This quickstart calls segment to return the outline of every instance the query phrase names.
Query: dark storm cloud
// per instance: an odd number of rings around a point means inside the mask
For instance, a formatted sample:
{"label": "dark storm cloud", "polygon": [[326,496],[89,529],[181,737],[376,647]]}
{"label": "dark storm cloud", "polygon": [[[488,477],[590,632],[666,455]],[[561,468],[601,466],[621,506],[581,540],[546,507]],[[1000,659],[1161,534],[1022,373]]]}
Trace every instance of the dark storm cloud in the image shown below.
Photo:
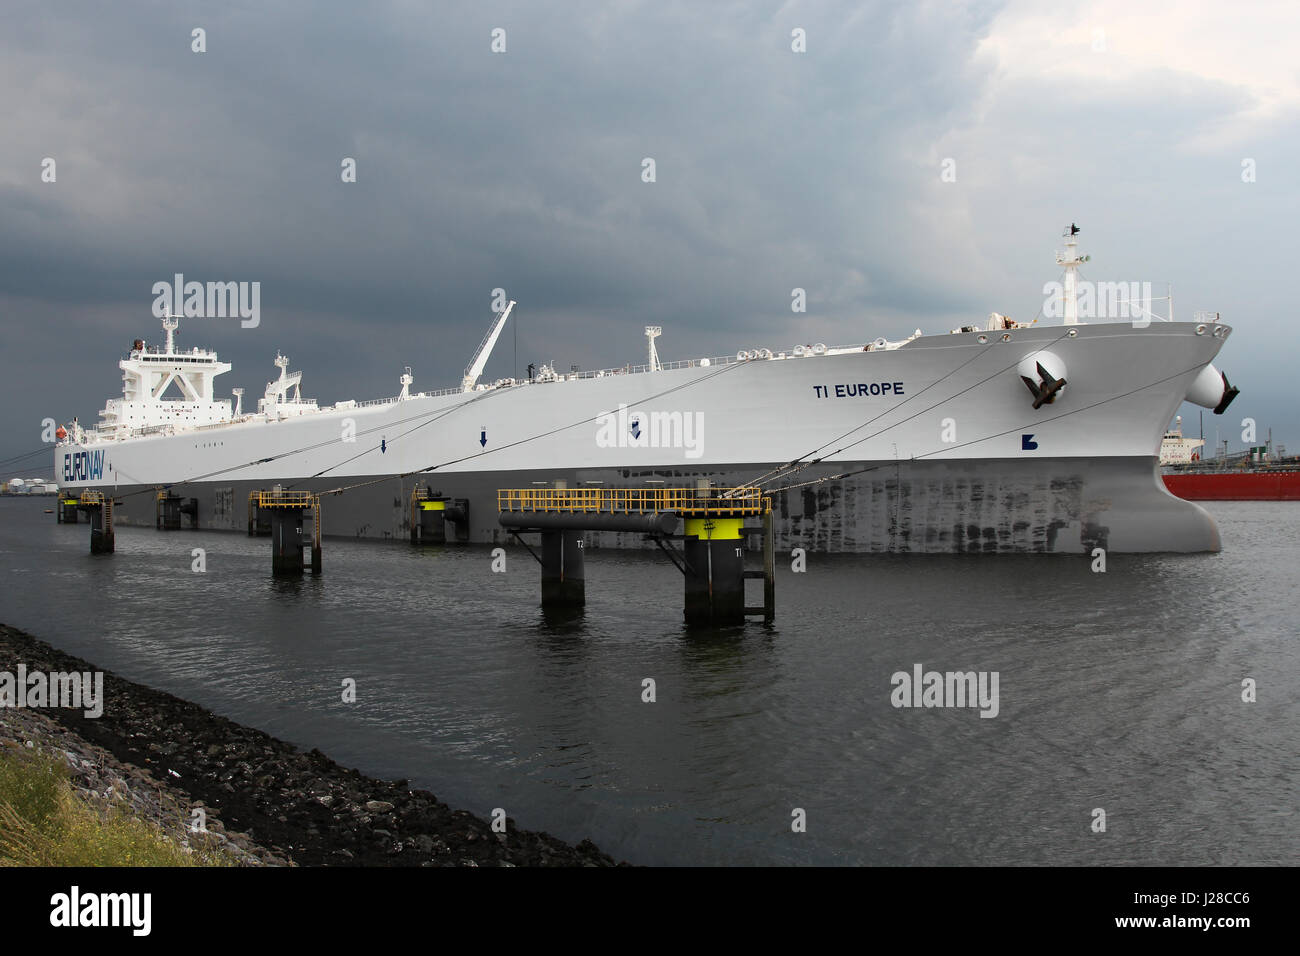
{"label": "dark storm cloud", "polygon": [[[918,22],[884,8],[858,17],[853,42],[817,16],[798,18],[822,49],[810,58],[789,51],[790,14],[777,22],[748,8],[641,7],[621,16],[548,13],[533,3],[516,9],[440,8],[397,21],[399,10],[276,6],[233,12],[154,7],[127,19],[90,6],[83,17],[30,28],[19,37],[42,47],[10,72],[56,70],[61,78],[48,84],[43,136],[28,144],[61,159],[60,184],[44,194],[49,212],[5,232],[5,252],[26,250],[28,269],[6,275],[5,291],[38,295],[51,284],[40,268],[66,249],[70,231],[105,250],[85,290],[86,301],[103,300],[102,278],[135,268],[152,277],[177,269],[256,271],[301,307],[346,313],[365,305],[409,308],[433,292],[460,306],[482,308],[484,289],[521,274],[537,283],[535,306],[626,305],[628,298],[671,299],[673,285],[689,296],[662,308],[675,315],[722,300],[761,311],[779,304],[751,281],[780,260],[782,271],[833,271],[853,252],[847,248],[863,209],[843,205],[844,185],[861,192],[894,179],[892,143],[900,131],[942,122],[937,78],[959,76],[970,23]],[[508,53],[488,53],[489,29],[498,22],[508,29]],[[190,53],[188,30],[200,22],[208,32],[208,53]],[[355,156],[360,180],[351,188],[339,183],[339,161]],[[642,156],[657,160],[658,183],[639,181]]]}
{"label": "dark storm cloud", "polygon": [[[738,347],[940,331],[998,309],[1027,319],[1039,307],[1056,229],[1089,209],[1088,237],[1111,241],[1100,278],[1145,278],[1118,265],[1136,259],[1166,279],[1186,258],[1163,259],[1130,242],[1135,221],[1193,224],[1182,199],[1154,197],[1152,185],[1195,180],[1153,152],[1195,126],[1241,109],[1241,91],[1171,76],[1137,88],[1091,89],[1054,80],[999,87],[996,63],[978,51],[1000,8],[982,4],[521,4],[178,4],[26,6],[9,14],[0,47],[0,305],[9,346],[43,356],[11,377],[0,448],[26,449],[42,415],[86,420],[118,386],[110,360],[134,336],[157,336],[150,286],[172,277],[262,282],[262,326],[250,331],[217,319],[182,323],[184,342],[215,345],[236,367],[219,385],[259,391],[277,347],[289,352],[321,400],[393,394],[402,365],[416,366],[417,388],[453,383],[488,322],[491,289],[502,286],[518,301],[519,360],[615,366],[641,354],[641,325],[663,324],[665,357],[732,352]],[[499,345],[487,377],[512,373],[515,329]],[[957,156],[959,184],[939,183],[939,162]],[[790,313],[791,288],[807,289],[809,313]],[[58,160],[58,183],[38,181],[44,156]],[[357,159],[358,182],[340,182],[342,158]],[[808,53],[791,53],[791,29],[807,30]],[[207,30],[207,53],[190,52],[192,28]],[[494,27],[506,29],[507,53],[489,52]],[[656,160],[657,183],[641,182],[642,157]]]}

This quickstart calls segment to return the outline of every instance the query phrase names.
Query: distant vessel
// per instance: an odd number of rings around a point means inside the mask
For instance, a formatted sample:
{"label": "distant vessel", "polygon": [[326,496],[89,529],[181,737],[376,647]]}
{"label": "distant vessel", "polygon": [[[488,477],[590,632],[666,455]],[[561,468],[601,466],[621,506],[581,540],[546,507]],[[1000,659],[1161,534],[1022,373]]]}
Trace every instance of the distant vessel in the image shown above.
{"label": "distant vessel", "polygon": [[1201,450],[1205,444],[1204,439],[1183,437],[1181,426],[1182,420],[1178,415],[1175,426],[1164,435],[1161,443],[1159,461],[1162,466],[1191,464],[1200,460]]}
{"label": "distant vessel", "polygon": [[[772,496],[777,546],[822,551],[982,552],[1199,551],[1219,549],[1218,530],[1204,509],[1168,494],[1158,477],[1158,449],[1167,422],[1185,399],[1222,413],[1237,392],[1211,363],[1232,331],[1216,316],[1193,322],[1079,322],[1077,227],[1071,226],[1055,262],[1063,271],[1061,325],[1018,322],[998,313],[947,334],[861,341],[836,348],[817,343],[741,349],[733,355],[661,363],[650,326],[646,364],[579,373],[544,364],[527,378],[478,383],[514,302],[497,316],[457,387],[413,394],[410,367],[395,398],[321,406],[301,394],[302,377],[282,355],[255,411],[242,410],[242,388],[230,400],[214,398],[214,380],[232,368],[210,351],[176,346],[177,318],[163,316],[164,346],[136,342],[121,362],[122,396],[108,401],[95,429],[73,422],[62,429],[53,462],[64,489],[104,489],[120,498],[116,522],[153,524],[157,490],[189,498],[201,527],[244,529],[249,492],[276,486],[324,493],[324,534],[404,538],[409,532],[412,495],[417,487],[468,502],[468,539],[488,543],[507,539],[497,520],[497,489],[564,484],[570,487],[757,486]],[[599,533],[593,544],[643,547],[640,536]]]}
{"label": "distant vessel", "polygon": [[1300,500],[1300,457],[1273,458],[1270,443],[1233,456],[1206,460],[1201,453],[1205,440],[1182,437],[1180,417],[1175,428],[1165,435],[1161,448],[1162,478],[1170,492],[1185,500]]}

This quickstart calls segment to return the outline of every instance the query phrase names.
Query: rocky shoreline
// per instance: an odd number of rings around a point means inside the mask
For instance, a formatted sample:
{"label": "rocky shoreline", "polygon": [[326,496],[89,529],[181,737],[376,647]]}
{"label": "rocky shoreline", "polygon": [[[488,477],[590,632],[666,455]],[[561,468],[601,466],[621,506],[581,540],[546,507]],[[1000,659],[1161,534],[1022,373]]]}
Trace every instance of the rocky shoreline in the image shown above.
{"label": "rocky shoreline", "polygon": [[[410,788],[406,781],[382,781],[341,766],[317,750],[302,752],[292,745],[212,713],[195,704],[104,672],[103,716],[87,719],[81,710],[54,708],[35,710],[0,707],[0,744],[33,745],[64,755],[78,791],[92,799],[124,801],[131,812],[154,821],[188,819],[193,808],[203,807],[209,830],[230,853],[247,865],[371,866],[611,866],[617,863],[586,839],[575,847],[542,832],[521,830],[508,818],[505,833],[495,833],[487,821],[439,802],[431,792]],[[20,662],[30,672],[85,672],[99,669],[14,628],[0,625],[0,672],[16,673]]]}

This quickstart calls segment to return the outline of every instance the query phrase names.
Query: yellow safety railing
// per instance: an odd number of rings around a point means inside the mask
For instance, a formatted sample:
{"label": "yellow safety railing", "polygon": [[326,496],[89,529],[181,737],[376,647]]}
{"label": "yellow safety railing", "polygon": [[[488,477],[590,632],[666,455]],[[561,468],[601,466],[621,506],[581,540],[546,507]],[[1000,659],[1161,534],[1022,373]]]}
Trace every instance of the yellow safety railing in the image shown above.
{"label": "yellow safety railing", "polygon": [[313,532],[312,537],[314,547],[319,549],[321,541],[321,524],[322,518],[319,494],[307,491],[254,491],[249,494],[249,511],[250,533],[255,519],[255,508],[312,509]]}
{"label": "yellow safety railing", "polygon": [[255,505],[262,508],[318,508],[319,498],[317,494],[306,491],[283,491],[255,491],[250,493],[249,500],[250,506]]}
{"label": "yellow safety railing", "polygon": [[80,503],[94,505],[103,505],[105,497],[102,492],[94,490],[85,490],[81,492]]}
{"label": "yellow safety railing", "polygon": [[628,514],[673,512],[683,516],[738,515],[760,515],[771,510],[771,498],[763,496],[761,489],[756,487],[714,488],[703,491],[692,488],[582,488],[502,489],[498,491],[498,507],[501,512],[532,512]]}

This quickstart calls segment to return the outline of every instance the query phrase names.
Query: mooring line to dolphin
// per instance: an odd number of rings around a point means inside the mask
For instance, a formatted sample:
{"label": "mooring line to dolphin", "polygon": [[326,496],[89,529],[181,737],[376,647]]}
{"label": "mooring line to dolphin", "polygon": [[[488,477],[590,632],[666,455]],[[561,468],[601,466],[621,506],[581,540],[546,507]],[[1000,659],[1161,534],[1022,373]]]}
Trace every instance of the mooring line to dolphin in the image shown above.
{"label": "mooring line to dolphin", "polygon": [[[1071,410],[1048,418],[1022,424],[1006,430],[961,443],[947,444],[932,451],[912,456],[906,461],[914,461],[1003,436],[1016,433],[1027,427],[1035,427],[1074,415],[1129,396],[1149,388],[1157,386],[1194,371],[1202,366],[1197,365],[1132,389],[1127,392],[1109,397],[1080,408]],[[848,472],[826,476],[808,481],[772,489],[773,492],[785,491],[833,480],[838,480],[902,463],[902,459],[892,463],[888,462]],[[860,441],[865,441],[874,436],[869,436]]]}
{"label": "mooring line to dolphin", "polygon": [[[322,494],[338,494],[395,478],[403,478],[418,474],[425,474],[450,465],[483,457],[487,454],[504,450],[596,421],[607,415],[617,414],[613,411],[603,411],[593,416],[589,416],[581,420],[547,430],[495,447],[490,451],[448,460],[426,467],[406,472],[385,475],[377,478],[322,492]],[[687,382],[648,396],[642,397],[639,402],[652,401],[681,390],[701,384],[728,371],[741,367],[743,363],[738,362],[725,365],[693,381]]]}
{"label": "mooring line to dolphin", "polygon": [[[761,486],[784,477],[791,477],[807,467],[822,462],[826,456],[806,462],[804,460],[835,443],[844,439],[890,413],[895,412],[914,398],[918,398],[926,392],[989,352],[985,349],[980,349],[969,359],[896,405],[883,411],[839,436],[833,438],[783,466],[753,480],[748,484]],[[856,442],[838,449],[830,454],[835,455],[882,434],[942,405],[1014,368],[1023,360],[1023,356],[1012,364],[1001,369],[968,387],[910,416],[892,424]],[[1071,332],[1067,330],[1041,348],[1047,348],[1070,336]]]}
{"label": "mooring line to dolphin", "polygon": [[[597,420],[614,412],[602,412],[584,420],[561,426],[512,442],[494,447],[491,451],[484,450],[477,454],[443,462],[433,466],[399,474],[384,476],[387,478],[402,477],[434,470],[438,468],[476,458],[522,444]],[[728,370],[739,367],[739,362],[720,367],[696,380],[680,384],[664,391],[640,399],[641,402],[651,401],[680,390],[698,385]],[[355,459],[373,451],[372,447],[309,477],[319,477]],[[488,391],[477,398],[448,409],[445,414],[459,410],[482,398],[505,392]],[[422,423],[396,436],[395,441],[438,419],[433,419]],[[369,429],[370,433],[380,429]],[[348,487],[361,487],[361,485],[353,485]]]}
{"label": "mooring line to dolphin", "polygon": [[43,444],[40,448],[28,453],[11,457],[0,461],[0,466],[15,464],[24,460],[49,453],[49,444]]}
{"label": "mooring line to dolphin", "polygon": [[[212,478],[232,472],[265,464],[290,456],[300,454],[336,444],[340,439],[333,438],[306,445],[271,456],[206,473],[194,475],[178,481],[155,485],[121,495],[123,501],[137,495],[147,494]],[[359,433],[363,435],[385,430],[393,424],[401,424],[423,418],[429,418],[424,424],[429,424],[459,409],[474,403],[492,393],[485,393],[454,407],[415,415],[388,425],[365,429]],[[359,454],[364,454],[374,451],[372,446]],[[352,460],[361,455],[356,455],[346,460]]]}
{"label": "mooring line to dolphin", "polygon": [[787,473],[792,475],[812,464],[818,463],[821,459],[808,462],[803,461],[831,444],[844,438],[906,404],[939,384],[945,379],[959,371],[986,353],[982,350],[976,352],[969,359],[912,395],[908,396],[899,404],[886,409],[847,432],[776,468],[745,483],[748,486],[759,486],[778,479]]}
{"label": "mooring line to dolphin", "polygon": [[[404,472],[389,473],[370,480],[322,492],[329,494],[338,494],[384,481],[433,471],[446,466],[516,446],[595,421],[612,412],[605,411],[585,419],[532,435],[478,454],[449,460]],[[121,500],[213,478],[336,444],[338,439],[332,438],[252,461],[123,494]],[[390,430],[393,426],[423,419],[419,424],[396,436],[394,440],[402,438],[423,427],[490,397],[508,393],[510,389],[493,389],[446,409],[439,409],[362,430],[359,434],[365,435]],[[729,363],[693,381],[686,382],[644,397],[638,401],[651,401],[703,383],[721,374],[740,367],[745,363]],[[376,446],[372,446],[310,477],[318,477],[374,450]]]}

